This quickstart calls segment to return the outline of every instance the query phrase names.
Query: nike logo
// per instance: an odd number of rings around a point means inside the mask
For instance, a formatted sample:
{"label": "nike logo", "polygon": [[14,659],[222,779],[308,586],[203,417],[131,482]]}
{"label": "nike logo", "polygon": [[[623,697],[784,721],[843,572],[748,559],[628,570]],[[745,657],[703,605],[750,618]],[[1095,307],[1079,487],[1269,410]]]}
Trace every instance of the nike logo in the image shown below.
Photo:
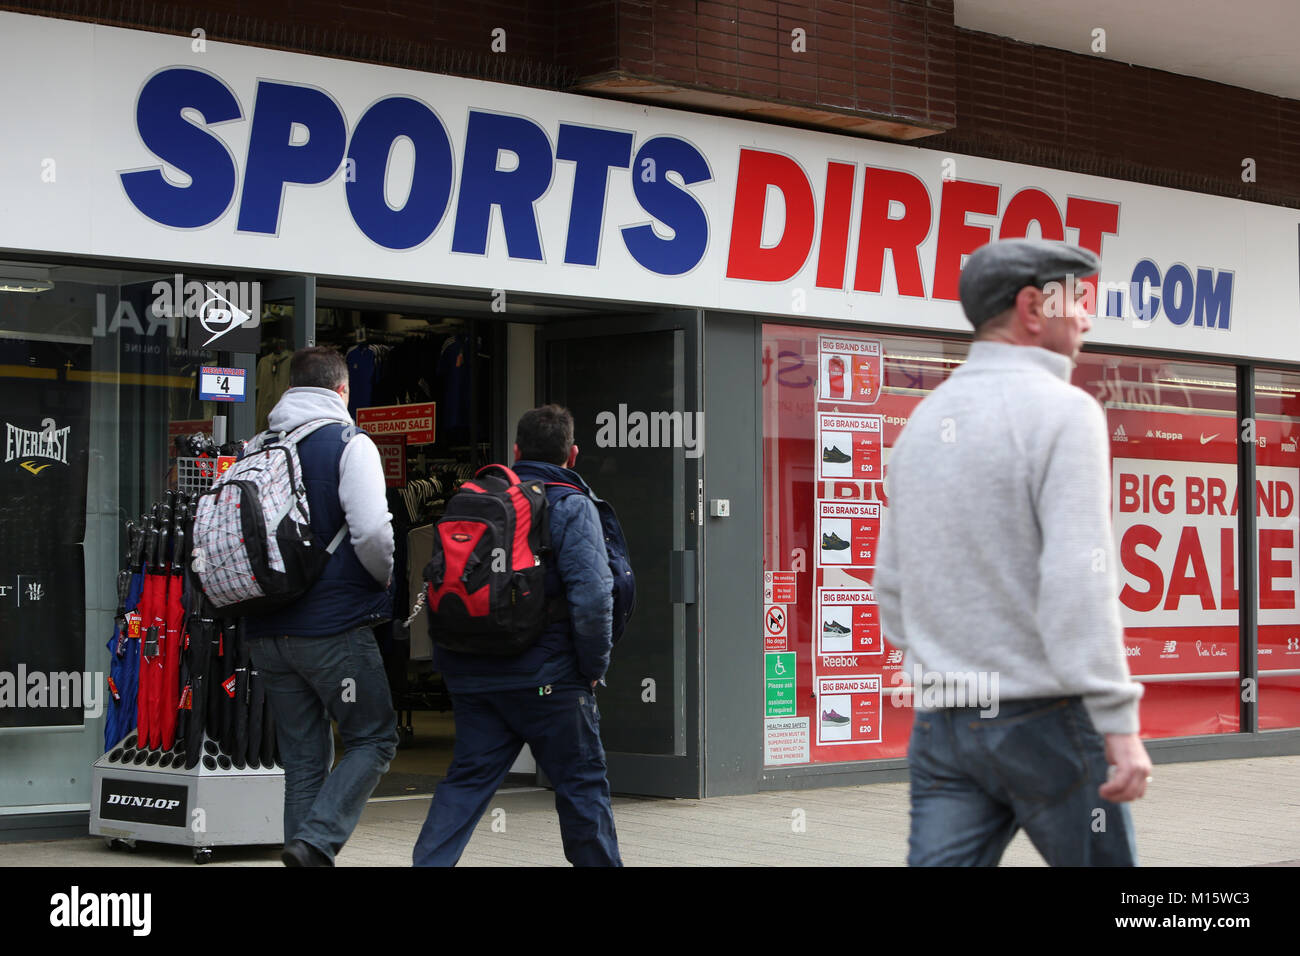
{"label": "nike logo", "polygon": [[1204,445],[1211,441],[1218,436],[1219,432],[1207,437],[1202,433],[1200,437],[1200,444]]}
{"label": "nike logo", "polygon": [[36,465],[34,461],[20,462],[20,466],[34,475],[38,475],[43,470],[51,466],[50,463],[40,465]]}

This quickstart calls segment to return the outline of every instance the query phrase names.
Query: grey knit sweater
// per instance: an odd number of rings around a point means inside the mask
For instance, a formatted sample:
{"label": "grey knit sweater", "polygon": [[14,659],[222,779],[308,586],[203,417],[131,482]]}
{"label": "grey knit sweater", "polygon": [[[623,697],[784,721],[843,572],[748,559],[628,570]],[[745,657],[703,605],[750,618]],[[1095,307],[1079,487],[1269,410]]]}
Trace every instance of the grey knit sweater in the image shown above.
{"label": "grey knit sweater", "polygon": [[1104,412],[1093,398],[1069,383],[1071,360],[1042,348],[976,341],[966,362],[917,407],[892,450],[886,483],[889,504],[882,530],[874,586],[886,637],[907,652],[906,671],[996,674],[1000,701],[1054,695],[1081,695],[1099,733],[1136,733],[1141,686],[1131,680],[1123,650],[1114,544],[1110,520],[1110,461]]}

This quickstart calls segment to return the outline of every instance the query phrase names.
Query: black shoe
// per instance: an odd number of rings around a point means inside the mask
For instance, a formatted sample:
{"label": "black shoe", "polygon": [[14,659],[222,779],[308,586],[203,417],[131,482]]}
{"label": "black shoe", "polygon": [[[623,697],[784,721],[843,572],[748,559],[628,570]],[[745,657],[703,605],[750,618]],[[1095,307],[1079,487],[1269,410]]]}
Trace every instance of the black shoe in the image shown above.
{"label": "black shoe", "polygon": [[822,539],[822,550],[836,551],[849,549],[851,543],[842,539],[832,532],[831,534],[823,534]]}
{"label": "black shoe", "polygon": [[295,839],[285,844],[281,854],[281,859],[286,867],[333,867],[334,863],[323,853],[311,845],[303,841]]}
{"label": "black shoe", "polygon": [[823,463],[847,463],[852,460],[851,456],[844,453],[836,446],[833,445],[828,448],[823,448]]}
{"label": "black shoe", "polygon": [[851,633],[851,629],[844,627],[837,622],[833,621],[827,621],[823,627],[823,632],[834,635],[843,635]]}

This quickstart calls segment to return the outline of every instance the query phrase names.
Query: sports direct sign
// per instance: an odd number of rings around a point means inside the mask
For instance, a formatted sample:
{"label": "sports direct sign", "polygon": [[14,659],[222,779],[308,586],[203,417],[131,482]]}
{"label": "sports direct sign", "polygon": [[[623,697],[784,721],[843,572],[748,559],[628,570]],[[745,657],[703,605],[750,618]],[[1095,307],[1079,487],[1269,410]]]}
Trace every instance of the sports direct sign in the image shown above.
{"label": "sports direct sign", "polygon": [[495,290],[516,291],[954,330],[966,328],[956,297],[963,257],[989,239],[1030,235],[1074,241],[1101,254],[1095,341],[1136,347],[1300,360],[1300,276],[1296,213],[1292,210],[895,145],[591,98],[217,43],[196,52],[188,35],[178,38],[2,12],[0,19],[0,103],[17,124],[0,148],[0,247],[318,274]]}

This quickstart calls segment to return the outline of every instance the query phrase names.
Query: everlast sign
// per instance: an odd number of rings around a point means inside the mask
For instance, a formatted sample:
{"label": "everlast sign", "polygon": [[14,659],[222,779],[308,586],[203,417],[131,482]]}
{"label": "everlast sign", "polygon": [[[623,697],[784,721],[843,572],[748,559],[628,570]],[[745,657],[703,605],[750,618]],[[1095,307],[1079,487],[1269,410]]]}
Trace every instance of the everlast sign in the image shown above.
{"label": "everlast sign", "polygon": [[168,826],[184,827],[186,823],[186,811],[187,789],[181,786],[139,783],[108,778],[103,781],[101,793],[100,815],[101,819],[109,819]]}

